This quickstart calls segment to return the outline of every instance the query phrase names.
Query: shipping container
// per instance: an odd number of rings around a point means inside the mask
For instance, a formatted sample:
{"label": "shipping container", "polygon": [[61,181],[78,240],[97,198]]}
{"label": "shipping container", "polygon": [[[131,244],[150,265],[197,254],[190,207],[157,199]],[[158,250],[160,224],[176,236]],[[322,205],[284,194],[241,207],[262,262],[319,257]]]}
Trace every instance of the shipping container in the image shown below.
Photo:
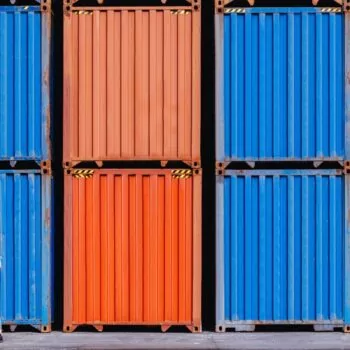
{"label": "shipping container", "polygon": [[68,1],[64,5],[64,148],[63,158],[66,167],[85,161],[132,160],[177,160],[186,162],[198,167],[200,163],[200,83],[201,68],[200,51],[201,19],[200,0],[195,0],[193,5],[178,7],[74,7]]}
{"label": "shipping container", "polygon": [[348,158],[350,142],[344,143],[349,128],[345,128],[345,40],[344,15],[341,7],[327,8],[314,8],[225,8],[222,13],[216,14],[216,152],[217,162],[244,161],[248,162],[263,161],[313,161],[317,163],[324,161],[341,161]]}
{"label": "shipping container", "polygon": [[216,327],[217,331],[224,331],[229,328],[233,328],[237,331],[253,331],[256,325],[265,324],[312,324],[315,330],[331,330],[335,327],[345,327],[350,324],[349,251],[349,195],[349,177],[342,175],[342,170],[228,170],[217,176],[217,225],[216,268],[217,274]]}
{"label": "shipping container", "polygon": [[0,160],[18,161],[23,160],[31,160],[39,162],[45,160],[51,160],[51,137],[50,130],[51,124],[50,101],[50,64],[51,42],[51,9],[50,0],[43,0],[41,5],[35,6],[0,6]]}
{"label": "shipping container", "polygon": [[102,170],[75,169],[66,171],[64,200],[65,206],[64,281],[64,331],[70,332],[80,325],[91,325],[101,331],[104,325],[160,325],[163,331],[174,325],[187,326],[193,333],[201,330],[201,170],[171,170],[151,169],[137,170],[115,169]]}
{"label": "shipping container", "polygon": [[13,331],[18,325],[30,325],[43,332],[49,332],[51,328],[53,310],[52,309],[53,302],[52,263],[53,256],[52,207],[51,201],[52,191],[52,178],[50,174],[42,175],[40,170],[0,170],[0,256],[1,260],[0,279],[0,314],[2,323],[10,326]]}

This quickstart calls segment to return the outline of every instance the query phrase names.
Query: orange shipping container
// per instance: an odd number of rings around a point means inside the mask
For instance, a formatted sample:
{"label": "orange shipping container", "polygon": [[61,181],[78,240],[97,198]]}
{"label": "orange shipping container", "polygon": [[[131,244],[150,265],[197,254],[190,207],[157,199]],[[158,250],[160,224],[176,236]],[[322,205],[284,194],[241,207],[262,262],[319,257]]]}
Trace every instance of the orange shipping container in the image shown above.
{"label": "orange shipping container", "polygon": [[200,64],[200,0],[192,0],[193,5],[177,7],[76,7],[66,0],[64,20],[64,153],[63,157],[67,167],[83,161],[128,160],[177,160],[184,161],[198,167],[200,163]]}
{"label": "orange shipping container", "polygon": [[64,312],[64,331],[73,331],[78,325],[89,324],[102,331],[103,325],[161,325],[164,332],[172,325],[185,325],[192,331],[201,331],[201,169],[180,171],[164,169],[130,170],[66,170],[65,179],[65,191]]}

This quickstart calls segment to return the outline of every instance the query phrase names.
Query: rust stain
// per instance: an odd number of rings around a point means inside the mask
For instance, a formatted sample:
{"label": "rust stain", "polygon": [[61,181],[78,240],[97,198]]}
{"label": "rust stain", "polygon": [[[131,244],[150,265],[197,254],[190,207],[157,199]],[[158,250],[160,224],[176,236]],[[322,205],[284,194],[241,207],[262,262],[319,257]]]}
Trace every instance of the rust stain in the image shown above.
{"label": "rust stain", "polygon": [[185,325],[194,330],[199,330],[201,326],[201,196],[201,176],[192,177],[185,179],[173,179],[171,170],[160,169],[152,170],[100,170],[95,170],[93,177],[86,179],[65,175],[65,290],[64,300],[65,329],[74,329],[73,325],[88,324],[150,324]]}
{"label": "rust stain", "polygon": [[44,221],[44,225],[46,228],[50,228],[51,222],[51,213],[50,208],[46,208],[45,211]]}

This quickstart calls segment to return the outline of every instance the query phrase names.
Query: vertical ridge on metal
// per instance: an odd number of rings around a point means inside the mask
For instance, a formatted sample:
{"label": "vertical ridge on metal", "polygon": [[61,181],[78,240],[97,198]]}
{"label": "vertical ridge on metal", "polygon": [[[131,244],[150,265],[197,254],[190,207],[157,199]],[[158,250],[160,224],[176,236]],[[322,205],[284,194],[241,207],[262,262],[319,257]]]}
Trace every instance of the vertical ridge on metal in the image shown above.
{"label": "vertical ridge on metal", "polygon": [[0,170],[0,225],[2,266],[0,283],[2,320],[4,325],[8,324],[12,326],[23,325],[30,325],[42,331],[47,331],[51,330],[52,316],[51,310],[52,302],[52,286],[51,282],[52,254],[52,236],[51,175],[41,175],[40,170]]}
{"label": "vertical ridge on metal", "polygon": [[222,331],[228,328],[242,329],[259,324],[312,324],[316,329],[340,327],[349,322],[349,291],[347,273],[349,260],[348,253],[348,210],[343,210],[348,206],[349,197],[347,180],[341,170],[225,170],[224,176],[217,175],[217,222],[216,226],[217,258],[217,297],[216,301],[217,309],[216,320],[217,330]]}
{"label": "vertical ridge on metal", "polygon": [[165,327],[173,325],[183,325],[196,332],[201,331],[201,240],[201,191],[202,182],[201,172],[198,168],[189,174],[189,170],[161,169],[100,169],[94,171],[93,175],[79,171],[74,173],[67,169],[65,176],[65,240],[64,265],[65,274],[64,293],[64,331],[72,331],[79,325],[90,324],[95,326],[104,325],[160,325]]}
{"label": "vertical ridge on metal", "polygon": [[349,252],[350,248],[350,175],[345,171],[345,211],[344,209],[345,215],[345,223],[344,221],[345,229],[344,254],[345,258],[345,263],[344,280],[345,286],[344,290],[345,296],[345,303],[344,316],[345,330],[349,331],[348,329],[350,326],[350,256]]}
{"label": "vertical ridge on metal", "polygon": [[341,8],[224,8],[215,14],[216,65],[216,160],[221,162],[240,161],[303,161],[341,161],[345,159],[345,150],[349,143],[344,137],[345,120],[344,111],[349,102],[344,100],[344,15]]}
{"label": "vertical ridge on metal", "polygon": [[345,36],[344,40],[345,44],[345,82],[344,80],[345,86],[345,131],[344,129],[345,135],[345,160],[350,160],[350,11],[350,2],[345,7],[345,9],[348,8],[344,14],[345,28]]}
{"label": "vertical ridge on metal", "polygon": [[175,160],[196,163],[200,162],[200,120],[201,39],[201,5],[199,0],[193,0],[191,5],[181,6],[125,7],[121,6],[107,7],[76,7],[69,1],[64,2],[64,109],[63,162],[122,160]]}
{"label": "vertical ridge on metal", "polygon": [[40,6],[0,6],[0,160],[31,160],[38,161],[51,159],[50,120],[50,72],[51,18],[50,1],[46,1]]}

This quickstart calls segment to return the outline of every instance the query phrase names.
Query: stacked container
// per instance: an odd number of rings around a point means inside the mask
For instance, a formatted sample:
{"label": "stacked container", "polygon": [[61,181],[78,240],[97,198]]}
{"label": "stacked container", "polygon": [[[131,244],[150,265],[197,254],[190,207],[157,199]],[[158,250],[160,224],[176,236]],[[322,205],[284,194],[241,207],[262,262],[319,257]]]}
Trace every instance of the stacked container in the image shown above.
{"label": "stacked container", "polygon": [[[230,1],[217,0],[215,20],[216,42],[216,103],[217,213],[216,252],[217,260],[216,327],[218,332],[231,328],[237,331],[252,331],[259,324],[310,324],[317,330],[333,330],[336,326],[347,330],[350,322],[348,269],[349,259],[348,241],[349,227],[349,181],[347,173],[349,154],[348,128],[349,108],[349,40],[348,5],[334,7],[278,8],[235,8],[227,6]],[[247,170],[247,166],[264,170]]]}
{"label": "stacked container", "polygon": [[0,288],[0,314],[2,323],[14,330],[18,325],[30,325],[44,332],[51,331],[52,315],[52,208],[51,200],[52,186],[51,161],[51,148],[50,77],[51,15],[51,5],[49,0],[44,0],[35,6],[0,6],[0,157],[1,161],[0,182],[0,255],[1,259]]}
{"label": "stacked container", "polygon": [[[65,171],[64,328],[68,333],[80,325],[91,325],[101,331],[104,325],[160,325],[163,331],[174,325],[186,326],[192,331],[201,331],[201,180],[200,155],[200,0],[192,0],[185,6],[168,6],[161,3],[157,6],[147,6],[147,2],[134,7],[97,4],[87,7],[65,0],[64,5],[64,136],[63,163]],[[168,161],[182,162],[180,168],[166,168]],[[149,165],[140,169],[138,161]]]}

